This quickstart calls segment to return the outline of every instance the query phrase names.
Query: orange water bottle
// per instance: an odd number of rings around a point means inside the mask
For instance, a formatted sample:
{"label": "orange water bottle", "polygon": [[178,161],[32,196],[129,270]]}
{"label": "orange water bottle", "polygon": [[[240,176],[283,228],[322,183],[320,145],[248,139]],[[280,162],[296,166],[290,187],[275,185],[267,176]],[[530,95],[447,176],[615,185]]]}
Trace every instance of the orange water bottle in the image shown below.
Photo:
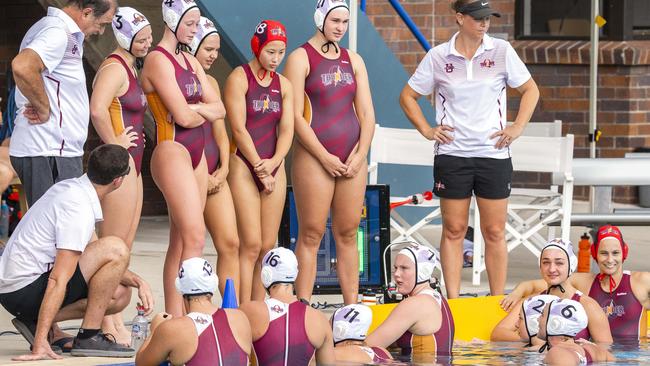
{"label": "orange water bottle", "polygon": [[578,272],[588,273],[590,270],[591,257],[590,250],[591,243],[590,238],[585,232],[581,237],[579,243],[578,266]]}

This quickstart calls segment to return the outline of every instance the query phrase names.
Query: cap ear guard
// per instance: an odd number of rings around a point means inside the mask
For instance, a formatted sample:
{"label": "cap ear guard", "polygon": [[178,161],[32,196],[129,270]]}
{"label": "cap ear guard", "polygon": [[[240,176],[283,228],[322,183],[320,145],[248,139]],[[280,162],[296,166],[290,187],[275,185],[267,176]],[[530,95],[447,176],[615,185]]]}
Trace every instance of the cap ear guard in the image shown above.
{"label": "cap ear guard", "polygon": [[179,276],[175,278],[175,287],[178,292],[182,294],[183,293],[181,284]]}
{"label": "cap ear guard", "polygon": [[314,21],[317,28],[322,32],[323,32],[325,17],[325,15],[317,8],[314,14]]}
{"label": "cap ear guard", "polygon": [[419,268],[418,269],[418,283],[423,282],[429,282],[432,276],[434,269],[435,268],[433,263],[427,262],[418,262],[417,264]]}
{"label": "cap ear guard", "polygon": [[337,321],[333,323],[333,339],[335,340],[335,344],[337,339],[341,340],[345,338],[346,337],[350,327],[350,323],[346,321]]}
{"label": "cap ear guard", "polygon": [[269,267],[263,267],[261,270],[261,280],[263,285],[265,289],[269,288],[273,282],[273,270]]}
{"label": "cap ear guard", "polygon": [[550,317],[547,323],[547,336],[551,336],[559,332],[562,328],[562,324],[561,320],[557,318],[554,318],[550,319]]}

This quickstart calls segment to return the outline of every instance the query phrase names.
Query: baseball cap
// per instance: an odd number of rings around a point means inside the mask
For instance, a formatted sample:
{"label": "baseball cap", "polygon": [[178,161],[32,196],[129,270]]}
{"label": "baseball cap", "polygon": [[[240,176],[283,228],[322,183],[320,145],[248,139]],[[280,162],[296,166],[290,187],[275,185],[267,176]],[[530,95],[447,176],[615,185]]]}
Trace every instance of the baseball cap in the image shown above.
{"label": "baseball cap", "polygon": [[297,259],[294,253],[290,250],[282,247],[278,247],[271,250],[265,255],[262,262],[261,275],[261,280],[264,288],[268,290],[272,285],[280,283],[294,283],[297,277],[298,271],[298,266]]}
{"label": "baseball cap", "polygon": [[332,316],[332,325],[334,344],[348,340],[353,340],[362,341],[366,339],[367,333],[372,321],[372,311],[368,306],[361,304],[351,304],[336,310]]}
{"label": "baseball cap", "polygon": [[197,4],[192,0],[163,0],[162,3],[163,20],[173,33],[176,34],[177,27],[184,15],[189,11],[193,9],[198,9]]}
{"label": "baseball cap", "polygon": [[176,289],[183,295],[188,295],[213,294],[217,292],[218,284],[218,278],[210,263],[205,259],[198,257],[194,257],[185,260],[182,263],[175,282]]}
{"label": "baseball cap", "polygon": [[112,22],[112,28],[118,44],[122,48],[131,53],[132,44],[138,32],[150,24],[146,17],[142,13],[131,7],[119,7],[114,16]]}
{"label": "baseball cap", "polygon": [[497,17],[501,17],[501,13],[497,12],[490,8],[489,1],[485,0],[479,0],[467,4],[460,8],[457,12],[468,15],[475,19],[482,19],[492,15]]}
{"label": "baseball cap", "polygon": [[209,36],[213,34],[219,34],[213,22],[209,19],[205,17],[201,16],[197,30],[197,32],[194,37],[190,45],[191,54],[196,55],[203,41]]}

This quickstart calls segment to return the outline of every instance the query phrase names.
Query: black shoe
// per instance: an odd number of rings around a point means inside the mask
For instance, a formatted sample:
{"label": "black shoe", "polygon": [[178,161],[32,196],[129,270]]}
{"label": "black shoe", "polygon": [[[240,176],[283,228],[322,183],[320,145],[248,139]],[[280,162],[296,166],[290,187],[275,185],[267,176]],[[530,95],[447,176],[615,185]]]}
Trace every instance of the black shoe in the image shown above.
{"label": "black shoe", "polygon": [[75,336],[71,353],[72,356],[92,357],[131,357],[135,356],[135,350],[131,348],[116,343],[115,338],[110,334],[103,334],[101,331],[93,337],[86,339],[80,339]]}

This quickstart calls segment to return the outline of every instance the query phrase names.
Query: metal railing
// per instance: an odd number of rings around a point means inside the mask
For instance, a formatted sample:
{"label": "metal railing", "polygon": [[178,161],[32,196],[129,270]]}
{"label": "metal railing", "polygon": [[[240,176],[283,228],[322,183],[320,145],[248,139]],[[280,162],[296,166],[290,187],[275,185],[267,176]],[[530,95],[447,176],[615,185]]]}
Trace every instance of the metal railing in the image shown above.
{"label": "metal railing", "polygon": [[[432,47],[426,38],[419,29],[403,6],[399,2],[399,0],[388,0],[388,1],[396,12],[407,26],[413,35],[417,40],[425,51],[429,51]],[[360,0],[360,6],[361,10],[365,13],[366,12],[367,0]]]}

